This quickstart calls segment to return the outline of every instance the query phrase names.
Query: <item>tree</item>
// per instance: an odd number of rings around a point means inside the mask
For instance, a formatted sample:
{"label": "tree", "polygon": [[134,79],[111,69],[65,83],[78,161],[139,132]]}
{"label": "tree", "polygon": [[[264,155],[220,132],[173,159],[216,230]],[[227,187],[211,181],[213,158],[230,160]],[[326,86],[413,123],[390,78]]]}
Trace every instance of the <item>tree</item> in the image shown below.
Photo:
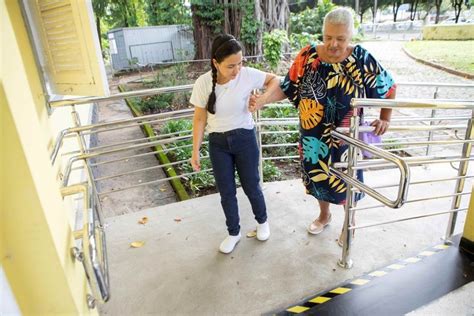
{"label": "tree", "polygon": [[393,22],[397,22],[397,19],[398,11],[400,7],[403,3],[402,0],[394,0],[392,6],[393,18]]}
{"label": "tree", "polygon": [[288,5],[291,13],[298,13],[307,9],[308,8],[314,8],[317,6],[318,2],[319,1],[313,0],[290,0]]}
{"label": "tree", "polygon": [[114,1],[110,1],[108,8],[109,13],[106,17],[113,28],[122,27],[128,27],[139,26],[144,25],[144,19],[145,15],[143,5],[143,0],[116,0]]}
{"label": "tree", "polygon": [[148,25],[162,25],[185,24],[191,24],[191,18],[189,6],[185,5],[185,0],[146,0],[145,11],[147,15],[147,19]]}
{"label": "tree", "polygon": [[413,22],[416,16],[417,9],[419,2],[419,0],[411,0],[408,2],[410,5],[410,20]]}
{"label": "tree", "polygon": [[442,0],[434,0],[434,3],[436,11],[435,20],[435,24],[438,24],[439,22],[440,13],[441,9]]}
{"label": "tree", "polygon": [[276,28],[287,30],[289,12],[287,0],[191,0],[191,6],[193,30],[195,45],[195,59],[202,59],[209,58],[210,54],[212,39],[218,34],[223,32],[231,34],[235,36],[241,40],[245,46],[247,55],[260,55],[262,52],[262,32],[266,31],[270,31]]}
{"label": "tree", "polygon": [[[459,18],[462,8],[462,6],[465,0],[451,0],[451,3],[453,7],[455,14],[455,23],[458,23]],[[467,4],[467,1],[466,2]]]}
{"label": "tree", "polygon": [[100,23],[101,25],[101,19],[103,19],[106,15],[106,11],[107,7],[109,4],[109,0],[93,0],[92,4],[95,15],[95,19],[97,32],[101,49],[102,52],[104,50],[103,49],[101,37],[102,36],[101,32],[101,28]]}

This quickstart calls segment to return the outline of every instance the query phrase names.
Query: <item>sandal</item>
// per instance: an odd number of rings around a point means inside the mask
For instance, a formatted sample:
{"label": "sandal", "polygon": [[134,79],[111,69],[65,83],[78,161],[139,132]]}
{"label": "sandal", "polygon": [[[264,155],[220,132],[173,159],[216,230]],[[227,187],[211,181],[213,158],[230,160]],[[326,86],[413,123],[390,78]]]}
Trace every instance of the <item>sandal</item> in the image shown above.
{"label": "sandal", "polygon": [[328,225],[329,225],[332,219],[332,214],[330,214],[328,218],[328,221],[324,224],[323,224],[317,219],[310,224],[307,229],[308,233],[315,235],[319,234],[324,231],[324,228]]}

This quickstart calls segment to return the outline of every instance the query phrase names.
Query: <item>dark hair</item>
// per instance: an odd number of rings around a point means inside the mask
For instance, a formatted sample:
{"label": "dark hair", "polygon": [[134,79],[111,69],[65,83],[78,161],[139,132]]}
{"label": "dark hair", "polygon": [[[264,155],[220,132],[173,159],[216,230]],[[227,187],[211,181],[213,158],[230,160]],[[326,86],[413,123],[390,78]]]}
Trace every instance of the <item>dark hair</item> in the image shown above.
{"label": "dark hair", "polygon": [[211,58],[212,80],[212,90],[209,96],[207,104],[207,109],[210,114],[215,114],[215,103],[216,101],[215,88],[217,80],[217,69],[214,65],[213,60],[214,59],[219,63],[229,56],[237,53],[242,51],[242,46],[232,35],[226,34],[219,35],[213,40],[211,52]]}

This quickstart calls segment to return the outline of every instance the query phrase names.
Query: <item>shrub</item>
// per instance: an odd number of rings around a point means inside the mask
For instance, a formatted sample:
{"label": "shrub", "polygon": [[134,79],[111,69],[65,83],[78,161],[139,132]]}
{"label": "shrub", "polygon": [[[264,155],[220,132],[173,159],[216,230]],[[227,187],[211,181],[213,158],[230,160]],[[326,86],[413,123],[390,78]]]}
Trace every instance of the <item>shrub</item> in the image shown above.
{"label": "shrub", "polygon": [[[188,162],[192,154],[192,146],[188,146],[183,148],[176,148],[192,144],[192,138],[189,139],[176,141],[166,145],[169,150],[167,153],[168,157],[173,161],[186,161],[176,167],[180,174],[193,172],[192,165]],[[209,172],[202,172],[184,177],[185,185],[194,195],[197,195],[199,191],[209,189],[215,187],[215,181],[213,175]],[[190,135],[190,130],[192,130],[192,121],[190,120],[180,119],[182,120],[175,120],[166,122],[160,129],[161,134],[178,133],[172,136],[183,136]],[[203,170],[211,168],[211,164],[209,159],[201,159],[201,170]],[[203,145],[201,148],[201,156],[208,156],[207,146]]]}
{"label": "shrub", "polygon": [[264,57],[269,64],[273,72],[276,72],[279,64],[283,56],[282,54],[285,43],[288,43],[288,40],[286,31],[279,29],[275,29],[269,33],[264,33],[263,38]]}
{"label": "shrub", "polygon": [[263,175],[264,181],[268,182],[269,181],[277,181],[281,180],[282,174],[278,168],[277,168],[273,162],[269,161],[264,161],[263,166]]}

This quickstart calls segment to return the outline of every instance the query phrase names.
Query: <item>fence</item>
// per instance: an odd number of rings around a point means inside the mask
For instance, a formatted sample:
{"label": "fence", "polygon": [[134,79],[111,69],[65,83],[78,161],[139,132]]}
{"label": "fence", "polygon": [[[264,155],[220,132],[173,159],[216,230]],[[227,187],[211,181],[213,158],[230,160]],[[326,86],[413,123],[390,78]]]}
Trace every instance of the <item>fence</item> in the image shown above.
{"label": "fence", "polygon": [[[352,107],[406,109],[431,109],[430,116],[419,115],[415,111],[411,117],[393,117],[389,133],[402,133],[403,136],[392,138],[392,141],[369,145],[358,140],[358,133],[372,128],[359,126],[360,118],[356,116],[352,117],[350,128],[333,130],[331,135],[350,144],[348,157],[348,161],[335,163],[330,167],[329,173],[347,181],[347,199],[343,231],[343,249],[339,265],[349,269],[352,264],[350,257],[352,236],[350,232],[360,229],[400,221],[442,214],[451,214],[446,235],[447,242],[451,238],[456,220],[457,212],[465,210],[460,208],[461,198],[470,192],[463,192],[465,181],[473,177],[467,174],[469,161],[474,159],[471,155],[472,144],[474,140],[473,122],[474,116],[474,102],[459,100],[436,100],[438,89],[447,88],[464,88],[473,89],[474,85],[460,85],[421,83],[421,85],[435,86],[436,90],[433,100],[388,100],[354,99]],[[186,178],[198,172],[184,173],[176,176],[101,192],[97,190],[97,183],[115,177],[120,177],[142,172],[148,172],[150,168],[131,170],[100,178],[95,178],[92,169],[104,164],[113,164],[125,159],[137,159],[146,155],[153,155],[157,153],[155,149],[147,153],[133,154],[96,163],[93,159],[99,157],[106,157],[113,154],[168,144],[192,138],[192,131],[188,130],[177,133],[162,134],[91,148],[86,147],[85,136],[117,129],[123,129],[174,120],[193,117],[193,109],[157,114],[99,124],[81,125],[74,107],[80,104],[95,103],[100,106],[100,102],[167,93],[190,91],[192,85],[127,92],[104,98],[85,98],[59,101],[50,103],[52,107],[70,106],[75,120],[75,126],[62,131],[58,136],[51,154],[51,161],[54,166],[61,151],[61,145],[64,138],[73,135],[78,136],[80,152],[62,153],[71,157],[63,172],[63,195],[82,193],[84,197],[84,205],[83,228],[75,233],[76,238],[82,240],[82,244],[71,250],[76,258],[84,263],[94,295],[89,304],[95,304],[95,299],[105,303],[109,296],[108,274],[104,227],[99,196],[107,195],[154,183]],[[413,217],[402,218],[392,221],[356,226],[351,224],[355,211],[382,207],[399,208],[405,204],[440,198],[453,198],[451,209]],[[264,141],[266,135],[272,135],[282,133],[297,134],[295,127],[298,123],[297,117],[281,118],[268,118],[257,112],[256,120],[257,130],[261,151],[261,161],[285,159],[297,159],[298,155],[271,156],[264,154],[266,148],[280,147],[285,148],[296,147],[297,142],[271,144]],[[410,182],[410,168],[415,165],[429,165],[443,162],[460,163],[455,177],[432,179]],[[354,170],[363,169],[369,171],[378,168],[394,168],[398,168],[400,176],[398,182],[377,187],[370,187],[353,179]],[[407,195],[410,186],[442,181],[456,181],[453,194],[438,195],[427,198],[408,200]],[[69,176],[77,162],[82,162],[80,168],[86,170],[88,177],[87,183],[69,184]],[[353,195],[360,190],[380,203],[364,208],[356,208]],[[386,147],[396,147],[397,151],[418,147],[423,147],[424,156],[402,157],[393,153]],[[456,155],[430,155],[433,146],[463,146]],[[190,163],[188,158],[167,164],[150,167],[164,169]],[[359,160],[357,153],[360,149],[370,151],[377,159]],[[396,196],[392,198],[377,190],[398,187]],[[456,110],[464,112],[454,115],[438,115],[441,110]],[[418,83],[401,83],[400,87],[417,85]],[[285,127],[287,130],[269,130],[270,127]],[[288,107],[288,104],[278,104],[269,107]],[[172,150],[164,148],[161,153],[168,153]],[[418,135],[422,131],[429,133],[422,137]],[[210,168],[199,172],[211,172]],[[443,123],[441,127],[434,122]],[[397,124],[402,122],[410,125]]]}

